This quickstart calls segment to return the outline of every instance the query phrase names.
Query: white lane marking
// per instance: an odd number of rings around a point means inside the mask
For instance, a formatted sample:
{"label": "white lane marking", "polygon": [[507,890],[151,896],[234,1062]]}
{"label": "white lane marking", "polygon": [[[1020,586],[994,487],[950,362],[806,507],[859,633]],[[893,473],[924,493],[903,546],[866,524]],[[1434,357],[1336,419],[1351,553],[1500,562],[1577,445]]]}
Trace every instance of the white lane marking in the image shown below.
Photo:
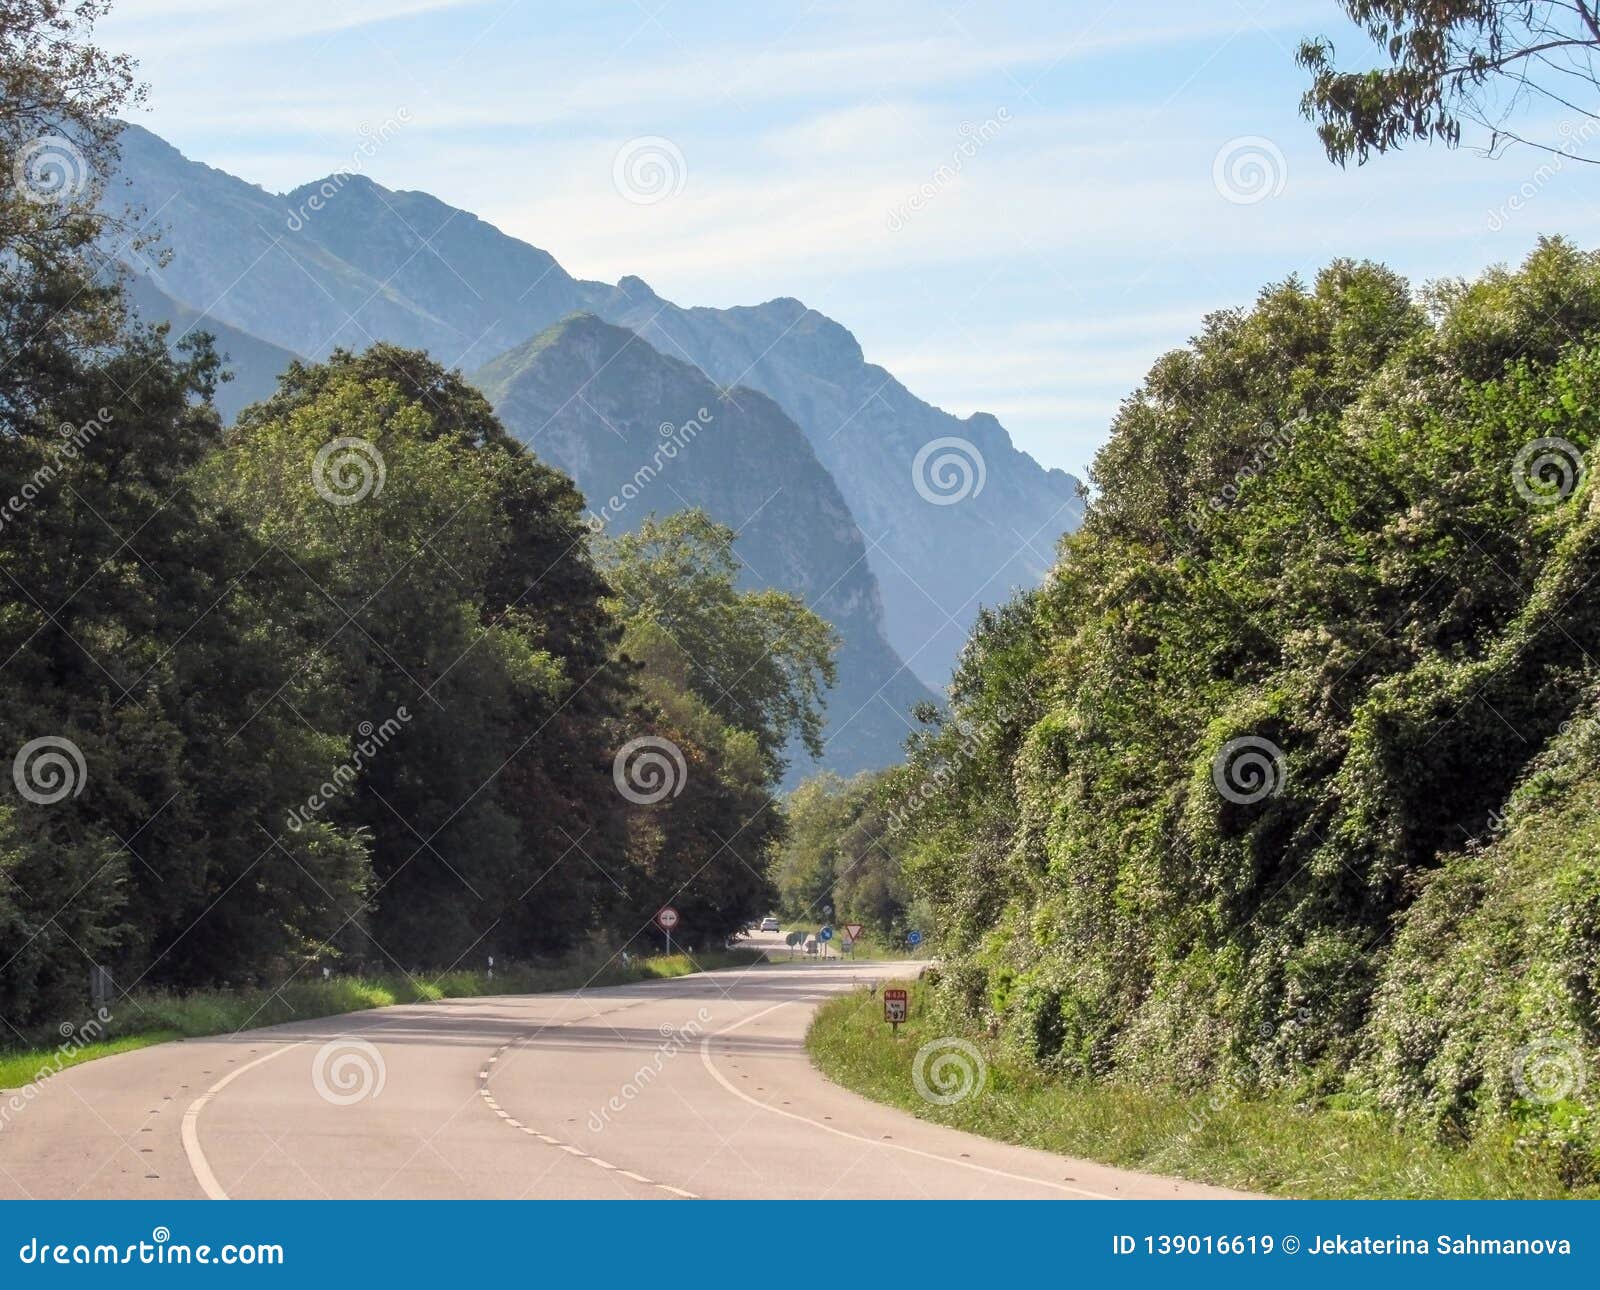
{"label": "white lane marking", "polygon": [[[479,1072],[478,1094],[500,1119],[546,1144],[607,1171],[615,1172],[636,1182],[685,1199],[701,1199],[696,1194],[665,1184],[656,1182],[633,1171],[621,1168],[595,1156],[581,1148],[545,1134],[512,1118],[501,1108],[489,1090],[490,1068],[523,1039],[535,1036],[547,1027],[537,1030],[506,1043],[493,1055]],[[569,1025],[626,1010],[641,1004],[633,1003],[617,1009],[599,1010],[586,1016],[562,1024]]]}
{"label": "white lane marking", "polygon": [[876,1147],[901,1151],[918,1157],[1028,1184],[1046,1187],[1088,1199],[1113,1200],[1117,1197],[1006,1171],[892,1142],[866,1137],[770,1104],[745,1093],[723,1076],[711,1059],[709,1049],[713,1039],[736,1031],[782,1008],[810,1000],[790,1000],[773,1005],[734,1024],[707,1035],[701,1040],[700,1053],[704,1068],[728,1091],[748,1103],[780,1116],[806,1124],[829,1133]]}
{"label": "white lane marking", "polygon": [[250,1070],[303,1045],[306,1041],[299,1041],[278,1048],[241,1066],[214,1084],[190,1104],[182,1117],[181,1139],[187,1162],[198,1183],[210,1200],[226,1200],[230,1198],[210,1167],[199,1140],[198,1123],[201,1110],[222,1090],[233,1081]]}
{"label": "white lane marking", "polygon": [[[214,1084],[190,1104],[182,1117],[180,1135],[187,1162],[199,1185],[210,1200],[226,1200],[230,1198],[211,1168],[199,1141],[198,1122],[201,1111],[221,1090],[244,1073],[308,1042],[301,1040],[280,1047],[238,1068]],[[694,1194],[656,1183],[630,1171],[617,1170],[636,1181],[692,1199],[699,1199]],[[489,1059],[479,1074],[480,1081],[488,1080],[489,1068],[513,1045],[507,1044]],[[525,1131],[551,1145],[561,1145],[558,1140],[518,1124]],[[749,973],[749,968],[731,968],[698,975],[707,977],[724,973]],[[638,986],[664,986],[674,984],[672,980],[634,983]],[[498,1105],[485,1088],[479,1088],[484,1100],[492,1107]],[[630,1004],[621,1009],[598,1011],[581,1020],[588,1020],[611,1011],[622,1011],[635,1005]]]}

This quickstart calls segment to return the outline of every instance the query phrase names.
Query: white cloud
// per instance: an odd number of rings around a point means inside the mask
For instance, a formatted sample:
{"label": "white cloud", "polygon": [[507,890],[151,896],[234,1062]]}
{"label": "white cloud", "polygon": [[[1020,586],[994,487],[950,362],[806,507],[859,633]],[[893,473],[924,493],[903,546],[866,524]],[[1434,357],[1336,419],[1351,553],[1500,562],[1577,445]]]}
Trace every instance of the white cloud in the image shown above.
{"label": "white cloud", "polygon": [[186,53],[196,49],[298,41],[443,10],[482,7],[483,0],[303,0],[273,0],[269,3],[240,4],[237,0],[120,0],[97,29],[101,41],[110,46],[124,46],[145,57],[161,53]]}

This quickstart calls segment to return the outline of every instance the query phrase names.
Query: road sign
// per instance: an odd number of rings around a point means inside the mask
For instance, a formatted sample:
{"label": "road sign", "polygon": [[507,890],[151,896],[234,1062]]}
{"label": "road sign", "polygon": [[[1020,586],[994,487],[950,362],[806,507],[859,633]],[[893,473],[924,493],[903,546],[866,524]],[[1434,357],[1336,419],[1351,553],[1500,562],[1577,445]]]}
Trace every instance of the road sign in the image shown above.
{"label": "road sign", "polygon": [[915,947],[920,944],[923,938],[920,931],[913,930],[908,933],[906,938],[908,945]]}
{"label": "road sign", "polygon": [[847,923],[844,928],[846,934],[852,942],[860,940],[864,929],[862,924],[858,923]]}
{"label": "road sign", "polygon": [[903,988],[886,988],[883,993],[884,1015],[886,1021],[896,1027],[907,1019],[908,1005],[908,991]]}
{"label": "road sign", "polygon": [[841,953],[848,954],[853,953],[854,943],[850,938],[846,937],[840,941],[840,947]]}
{"label": "road sign", "polygon": [[833,927],[825,926],[818,932],[818,939],[823,942],[831,941],[834,935]]}
{"label": "road sign", "polygon": [[669,932],[677,926],[680,920],[678,911],[670,906],[661,908],[655,917],[656,923],[664,930]]}

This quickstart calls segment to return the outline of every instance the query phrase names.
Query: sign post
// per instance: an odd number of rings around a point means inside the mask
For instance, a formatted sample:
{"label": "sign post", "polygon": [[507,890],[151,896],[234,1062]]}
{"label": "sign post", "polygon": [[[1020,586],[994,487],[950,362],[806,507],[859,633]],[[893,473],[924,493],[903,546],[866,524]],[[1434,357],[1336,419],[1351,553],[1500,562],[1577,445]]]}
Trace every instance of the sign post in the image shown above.
{"label": "sign post", "polygon": [[825,925],[820,930],[818,934],[818,939],[822,946],[823,957],[826,957],[826,949],[828,944],[833,938],[834,932],[832,927]]}
{"label": "sign post", "polygon": [[669,956],[672,952],[672,931],[680,922],[678,911],[670,906],[665,906],[659,910],[655,917],[655,921],[665,934],[666,940],[666,951]]}
{"label": "sign post", "polygon": [[896,1035],[898,1026],[907,1019],[908,1005],[908,991],[904,988],[885,988],[883,993],[884,1015],[886,1021],[893,1027]]}
{"label": "sign post", "polygon": [[863,925],[857,922],[844,924],[844,929],[847,939],[845,943],[845,947],[853,957],[854,949],[861,939],[864,929]]}

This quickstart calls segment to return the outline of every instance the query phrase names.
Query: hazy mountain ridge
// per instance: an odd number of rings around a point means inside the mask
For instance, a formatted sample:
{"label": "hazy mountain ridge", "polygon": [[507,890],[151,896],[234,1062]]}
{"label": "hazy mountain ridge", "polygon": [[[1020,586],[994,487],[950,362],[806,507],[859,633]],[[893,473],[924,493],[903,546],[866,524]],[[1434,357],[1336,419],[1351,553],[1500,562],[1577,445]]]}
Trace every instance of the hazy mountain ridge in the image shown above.
{"label": "hazy mountain ridge", "polygon": [[[839,683],[829,695],[826,765],[844,774],[897,761],[913,705],[935,697],[904,665],[886,639],[879,590],[867,563],[864,541],[843,498],[802,432],[769,397],[748,388],[720,389],[690,363],[659,353],[636,333],[579,313],[490,363],[471,378],[489,397],[504,425],[546,461],[572,475],[609,531],[630,531],[647,515],[697,506],[741,533],[734,549],[745,567],[744,583],[793,591],[840,630]],[[809,762],[797,761],[796,772],[813,770]]]}
{"label": "hazy mountain ridge", "polygon": [[216,318],[310,359],[320,359],[337,347],[360,349],[379,339],[427,349],[447,365],[475,367],[591,301],[593,284],[579,284],[543,252],[423,193],[392,192],[359,175],[331,176],[280,196],[187,158],[160,138],[132,125],[121,136],[122,161],[107,198],[143,211],[147,231],[160,231],[172,255],[166,265],[135,259],[163,292]]}
{"label": "hazy mountain ridge", "polygon": [[[1077,481],[1060,470],[1045,470],[1013,445],[1001,423],[985,412],[962,419],[918,399],[886,370],[867,361],[850,331],[791,297],[732,309],[682,308],[660,299],[640,278],[623,278],[604,311],[666,352],[687,357],[720,383],[746,383],[770,395],[806,430],[821,462],[832,472],[870,544],[867,554],[882,589],[892,643],[924,680],[942,686],[979,606],[1004,601],[1015,588],[1036,586],[1053,562],[1056,540],[1082,517]],[[939,439],[961,439],[977,450],[953,449],[971,468],[971,494],[942,505],[960,489],[929,488],[931,463],[917,471],[918,452]]]}
{"label": "hazy mountain ridge", "polygon": [[135,312],[143,322],[170,325],[168,343],[175,346],[194,332],[209,333],[228,379],[218,385],[213,401],[224,417],[230,422],[244,406],[267,397],[276,388],[276,378],[297,356],[293,352],[209,316],[164,294],[147,275],[133,274],[128,283],[128,296]]}
{"label": "hazy mountain ridge", "polygon": [[[1016,587],[1036,585],[1048,567],[1056,541],[1082,514],[1075,480],[1015,449],[1001,423],[985,413],[962,419],[919,400],[881,367],[868,363],[849,330],[790,297],[732,309],[684,308],[659,297],[638,277],[624,277],[616,286],[574,279],[547,253],[425,193],[390,191],[361,176],[332,176],[280,196],[190,160],[148,131],[131,126],[123,135],[123,184],[113,186],[112,200],[132,200],[146,209],[174,254],[162,268],[145,267],[165,294],[234,327],[311,359],[381,339],[427,349],[442,361],[471,371],[578,310],[639,331],[662,353],[695,364],[719,385],[743,384],[770,396],[806,434],[866,538],[866,558],[879,584],[888,639],[928,685],[942,687],[980,604],[1002,602]],[[968,494],[951,504],[935,504],[914,473],[920,451],[937,440],[961,440],[972,471]]]}

